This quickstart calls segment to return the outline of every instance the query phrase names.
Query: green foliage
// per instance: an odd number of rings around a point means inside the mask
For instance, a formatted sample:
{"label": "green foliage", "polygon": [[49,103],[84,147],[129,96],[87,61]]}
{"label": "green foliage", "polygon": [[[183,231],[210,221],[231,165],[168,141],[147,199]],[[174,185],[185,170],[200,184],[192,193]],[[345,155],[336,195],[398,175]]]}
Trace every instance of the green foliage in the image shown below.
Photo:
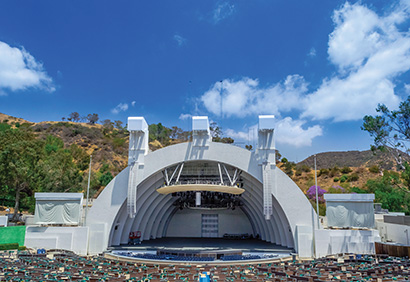
{"label": "green foliage", "polygon": [[64,147],[64,145],[63,141],[59,138],[52,135],[48,135],[46,138],[45,149],[44,147],[46,154],[56,153],[54,152],[56,152]]}
{"label": "green foliage", "polygon": [[375,116],[365,116],[363,119],[363,124],[361,129],[368,132],[373,139],[374,144],[372,146],[372,150],[377,150],[382,149],[388,151],[395,160],[400,169],[404,169],[403,162],[405,161],[409,161],[409,154],[403,154],[403,151],[407,152],[407,148],[406,143],[410,142],[410,95],[405,101],[401,102],[398,110],[392,111],[388,109],[386,105],[382,104],[379,104],[376,110],[381,115]]}
{"label": "green foliage", "polygon": [[101,186],[105,186],[109,184],[108,183],[113,179],[113,174],[112,176],[111,172],[106,172],[100,176],[99,179],[98,179]]}
{"label": "green foliage", "polygon": [[349,189],[350,193],[355,193],[360,194],[367,193],[369,192],[363,189],[359,189],[361,188],[354,186]]}
{"label": "green foliage", "polygon": [[324,168],[322,168],[321,170],[320,168],[318,175],[317,176],[319,177],[323,175],[329,175],[329,170]]}
{"label": "green foliage", "polygon": [[334,182],[338,182],[340,179],[337,177],[336,176],[333,180]]}
{"label": "green foliage", "polygon": [[359,175],[357,173],[353,173],[350,175],[348,175],[347,180],[347,182],[351,182],[356,181],[359,179]]}
{"label": "green foliage", "polygon": [[19,244],[17,243],[7,243],[5,244],[0,244],[0,249],[1,251],[8,250],[15,250],[19,249]]}
{"label": "green foliage", "polygon": [[38,138],[33,134],[25,130],[22,127],[15,129],[10,128],[0,132],[0,192],[2,202],[10,205],[13,199],[15,212],[14,219],[16,220],[21,207],[33,212],[35,202],[34,197],[34,192],[73,192],[81,190],[82,177],[80,170],[85,169],[89,159],[86,153],[75,144],[69,148],[64,148],[64,143],[60,138],[50,135],[43,140]]}
{"label": "green foliage", "polygon": [[11,126],[6,123],[0,123],[0,132],[4,131],[11,128]]}
{"label": "green foliage", "polygon": [[347,181],[348,177],[347,175],[342,175],[339,180],[342,184],[343,183]]}
{"label": "green foliage", "polygon": [[339,175],[340,173],[340,169],[336,166],[334,166],[334,167],[330,169],[329,174],[330,177],[334,177]]}
{"label": "green foliage", "polygon": [[373,165],[369,167],[369,171],[372,173],[379,173],[380,171],[380,167],[377,165]]}
{"label": "green foliage", "polygon": [[295,168],[295,166],[296,166],[294,162],[287,162],[283,164],[284,169],[285,173],[289,176],[292,176],[293,174],[293,168]]}
{"label": "green foliage", "polygon": [[366,186],[368,192],[375,194],[375,202],[381,203],[383,208],[393,212],[404,212],[409,215],[410,207],[410,196],[407,189],[403,189],[401,185],[400,175],[398,173],[385,171],[382,177],[375,179],[371,179],[367,181]]}
{"label": "green foliage", "polygon": [[353,171],[352,170],[350,167],[345,166],[346,167],[343,167],[340,171],[342,172],[340,173],[347,174]]}
{"label": "green foliage", "polygon": [[288,161],[288,159],[284,157],[285,158],[282,158],[281,162],[283,163],[287,163]]}
{"label": "green foliage", "polygon": [[170,144],[169,143],[169,136],[172,131],[168,128],[164,126],[160,123],[156,124],[153,124],[149,125],[149,140],[150,142],[156,140],[158,140],[161,144],[166,145]]}

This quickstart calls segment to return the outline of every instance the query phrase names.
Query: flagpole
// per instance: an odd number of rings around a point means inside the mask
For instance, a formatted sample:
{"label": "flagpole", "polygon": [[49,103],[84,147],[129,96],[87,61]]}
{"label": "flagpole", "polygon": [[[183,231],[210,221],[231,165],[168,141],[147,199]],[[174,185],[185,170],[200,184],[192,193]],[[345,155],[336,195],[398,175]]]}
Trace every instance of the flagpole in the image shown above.
{"label": "flagpole", "polygon": [[90,157],[89,171],[88,182],[87,190],[86,203],[86,207],[85,216],[84,225],[86,225],[87,216],[88,214],[89,198],[89,192],[90,184],[91,172],[92,156],[91,154]]}

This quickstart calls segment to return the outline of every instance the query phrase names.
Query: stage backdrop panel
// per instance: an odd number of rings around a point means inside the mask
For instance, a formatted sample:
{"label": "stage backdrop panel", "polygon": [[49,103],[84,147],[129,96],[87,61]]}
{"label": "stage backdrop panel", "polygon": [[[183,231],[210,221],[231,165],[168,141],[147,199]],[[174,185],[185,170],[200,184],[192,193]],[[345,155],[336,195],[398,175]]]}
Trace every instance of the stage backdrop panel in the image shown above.
{"label": "stage backdrop panel", "polygon": [[35,193],[36,204],[35,207],[35,213],[34,220],[35,224],[54,224],[73,225],[77,225],[80,223],[82,212],[82,207],[83,193]]}
{"label": "stage backdrop panel", "polygon": [[323,194],[326,201],[326,210],[327,222],[329,227],[357,227],[374,228],[375,221],[374,216],[374,194]]}

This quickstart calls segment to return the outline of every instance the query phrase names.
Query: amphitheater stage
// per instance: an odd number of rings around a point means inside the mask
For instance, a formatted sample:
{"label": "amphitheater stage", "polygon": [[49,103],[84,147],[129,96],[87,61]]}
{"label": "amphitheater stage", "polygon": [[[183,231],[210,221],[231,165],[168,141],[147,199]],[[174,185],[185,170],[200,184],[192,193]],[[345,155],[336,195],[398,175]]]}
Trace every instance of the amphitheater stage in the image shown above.
{"label": "amphitheater stage", "polygon": [[239,239],[207,238],[159,238],[161,239],[147,240],[138,245],[123,245],[110,247],[109,249],[113,251],[124,251],[143,252],[172,253],[183,253],[187,254],[210,253],[252,253],[279,254],[290,254],[295,250],[256,239]]}

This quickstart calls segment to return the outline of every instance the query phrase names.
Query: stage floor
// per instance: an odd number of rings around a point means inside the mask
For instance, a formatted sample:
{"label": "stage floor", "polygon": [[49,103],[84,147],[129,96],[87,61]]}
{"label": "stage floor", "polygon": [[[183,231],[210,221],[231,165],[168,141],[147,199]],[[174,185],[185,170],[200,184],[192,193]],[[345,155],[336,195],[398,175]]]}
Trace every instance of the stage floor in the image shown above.
{"label": "stage floor", "polygon": [[256,239],[234,240],[219,238],[162,238],[144,241],[139,245],[123,245],[110,247],[111,250],[119,250],[142,251],[164,250],[187,251],[195,251],[199,252],[208,251],[229,251],[238,250],[249,253],[289,253],[293,252],[293,249],[288,248]]}

